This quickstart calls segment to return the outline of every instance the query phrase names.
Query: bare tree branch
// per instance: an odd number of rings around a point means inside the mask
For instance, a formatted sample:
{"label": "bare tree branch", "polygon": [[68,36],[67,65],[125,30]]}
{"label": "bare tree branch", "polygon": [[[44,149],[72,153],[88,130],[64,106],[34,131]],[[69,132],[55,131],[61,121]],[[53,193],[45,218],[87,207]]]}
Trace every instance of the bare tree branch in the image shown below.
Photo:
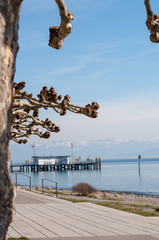
{"label": "bare tree branch", "polygon": [[145,4],[147,13],[147,19],[146,24],[148,28],[149,29],[151,34],[150,36],[150,40],[155,43],[158,43],[159,41],[159,15],[157,14],[153,14],[152,10],[151,9],[150,2],[149,0],[145,0]]}
{"label": "bare tree branch", "polygon": [[50,30],[49,46],[56,49],[60,49],[63,45],[63,42],[66,37],[72,32],[72,20],[74,19],[73,14],[69,11],[67,9],[64,0],[55,0],[59,9],[61,19],[61,23],[59,27],[58,26],[54,26],[50,27],[49,32]]}
{"label": "bare tree branch", "polygon": [[[32,94],[28,94],[26,91],[22,91],[25,86],[25,82],[15,83],[14,82],[13,109],[13,119],[11,133],[11,139],[18,143],[26,143],[28,139],[22,139],[25,137],[29,138],[32,134],[37,135],[42,138],[50,138],[50,132],[59,132],[61,128],[57,126],[51,121],[47,117],[45,121],[41,120],[41,122],[38,118],[39,113],[39,109],[43,108],[46,109],[51,108],[61,115],[61,116],[66,114],[68,110],[74,113],[82,114],[92,118],[96,118],[98,114],[97,111],[99,107],[98,103],[94,102],[83,107],[71,104],[70,101],[71,99],[69,95],[66,95],[63,99],[60,94],[59,97],[52,86],[48,91],[48,87],[44,87],[37,96],[37,98],[33,97]],[[38,128],[34,128],[39,126],[48,130],[44,133],[38,130]]]}

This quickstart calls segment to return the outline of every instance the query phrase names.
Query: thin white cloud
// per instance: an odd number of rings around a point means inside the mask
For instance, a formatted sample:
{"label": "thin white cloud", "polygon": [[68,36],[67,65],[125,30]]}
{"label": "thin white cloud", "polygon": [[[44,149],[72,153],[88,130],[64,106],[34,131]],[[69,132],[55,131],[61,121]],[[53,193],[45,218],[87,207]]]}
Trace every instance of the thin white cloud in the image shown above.
{"label": "thin white cloud", "polygon": [[130,141],[128,139],[122,138],[116,138],[115,140],[114,138],[114,143],[119,144],[124,143],[128,143]]}
{"label": "thin white cloud", "polygon": [[99,54],[86,54],[82,55],[79,55],[74,58],[80,61],[81,61],[82,64],[86,64],[94,62],[103,62],[104,58],[103,60],[103,56],[102,58]]}
{"label": "thin white cloud", "polygon": [[51,72],[46,76],[51,76],[56,77],[56,76],[58,77],[60,75],[65,75],[65,74],[77,72],[81,70],[84,66],[85,65],[79,65],[81,66],[76,65],[74,66],[70,66],[60,67],[58,70],[57,68],[52,72]]}
{"label": "thin white cloud", "polygon": [[115,101],[110,103],[105,103],[101,104],[100,117],[101,121],[114,123],[116,122],[120,122],[148,120],[159,120],[159,100],[155,98],[155,94],[151,99],[147,98],[148,99],[137,98],[139,99],[131,99]]}
{"label": "thin white cloud", "polygon": [[66,77],[67,76],[73,73],[77,73],[82,70],[82,69],[86,67],[82,64],[81,65],[67,66],[62,66],[59,68],[57,68],[53,71],[49,71],[49,73],[45,73],[44,75],[36,76],[36,80],[41,84],[49,84],[53,82],[54,82],[54,85],[57,80],[59,83],[60,78],[65,79]]}
{"label": "thin white cloud", "polygon": [[61,140],[57,141],[52,137],[46,140],[45,139],[41,139],[37,137],[36,140],[32,141],[34,140],[29,140],[30,144],[29,142],[29,147],[31,148],[33,144],[31,143],[34,142],[35,142],[35,147],[41,148],[42,147],[50,148],[51,147],[66,147],[71,148],[71,144],[73,144],[73,148],[76,149],[76,148],[80,149],[86,146],[87,146],[88,142],[88,141],[82,139],[76,140],[78,141],[73,141],[73,142],[69,140]]}
{"label": "thin white cloud", "polygon": [[151,142],[155,143],[159,143],[159,136],[155,137],[152,137],[148,140]]}
{"label": "thin white cloud", "polygon": [[[119,142],[125,142],[129,139],[133,140],[142,139],[140,140],[148,139],[152,136],[157,138],[159,135],[159,101],[155,95],[150,99],[146,95],[135,99],[130,99],[125,101],[121,100],[112,102],[107,102],[100,104],[99,116],[95,119],[91,119],[85,116],[71,113],[69,113],[65,116],[61,117],[56,114],[53,115],[53,111],[45,111],[42,116],[42,119],[47,117],[54,121],[61,129],[60,133],[56,134],[52,134],[52,141],[65,141],[72,142],[79,145],[85,145],[87,141],[95,140],[100,139],[116,139],[116,143]],[[77,142],[81,139],[84,139],[84,142]],[[151,141],[156,141],[152,139]],[[109,142],[106,143],[109,144]]]}
{"label": "thin white cloud", "polygon": [[77,140],[79,141],[75,142],[75,144],[78,148],[79,147],[87,146],[88,142],[85,140]]}

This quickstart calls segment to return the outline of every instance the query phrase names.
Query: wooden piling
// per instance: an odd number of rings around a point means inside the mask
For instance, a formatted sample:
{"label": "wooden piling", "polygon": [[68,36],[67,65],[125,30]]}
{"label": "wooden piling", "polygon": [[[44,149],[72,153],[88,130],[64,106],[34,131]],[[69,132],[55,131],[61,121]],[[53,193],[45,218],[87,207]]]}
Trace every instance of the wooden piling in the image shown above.
{"label": "wooden piling", "polygon": [[99,158],[99,170],[101,170],[101,158]]}
{"label": "wooden piling", "polygon": [[141,155],[138,155],[138,167],[139,177],[141,175],[140,164]]}

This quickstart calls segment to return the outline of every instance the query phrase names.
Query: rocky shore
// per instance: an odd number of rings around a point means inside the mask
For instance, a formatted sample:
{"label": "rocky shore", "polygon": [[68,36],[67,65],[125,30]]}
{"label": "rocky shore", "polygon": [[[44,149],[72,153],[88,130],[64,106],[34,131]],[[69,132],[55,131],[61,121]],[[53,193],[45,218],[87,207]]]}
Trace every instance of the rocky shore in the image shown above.
{"label": "rocky shore", "polygon": [[[152,195],[148,195],[133,193],[116,192],[102,191],[94,191],[96,192],[90,194],[86,197],[87,196],[82,196],[77,193],[76,193],[71,190],[66,190],[62,189],[64,190],[58,190],[58,197],[66,198],[71,200],[72,199],[84,201],[84,200],[88,201],[97,202],[110,202],[114,201],[115,202],[119,202],[123,204],[143,205],[148,205],[152,207],[159,207],[159,196]],[[47,194],[51,195],[55,194],[55,189],[49,188],[45,188],[44,192]],[[42,191],[41,187],[33,187],[31,191],[40,192]],[[24,187],[22,188],[28,189],[28,187]]]}
{"label": "rocky shore", "polygon": [[146,195],[140,194],[129,193],[113,192],[107,192],[97,191],[94,193],[93,193],[87,197],[80,196],[74,193],[70,190],[61,190],[59,191],[63,193],[61,194],[66,194],[67,197],[86,200],[91,198],[91,200],[98,201],[96,200],[103,201],[120,201],[123,203],[127,204],[145,205],[149,205],[155,207],[159,207],[159,197],[157,196]]}

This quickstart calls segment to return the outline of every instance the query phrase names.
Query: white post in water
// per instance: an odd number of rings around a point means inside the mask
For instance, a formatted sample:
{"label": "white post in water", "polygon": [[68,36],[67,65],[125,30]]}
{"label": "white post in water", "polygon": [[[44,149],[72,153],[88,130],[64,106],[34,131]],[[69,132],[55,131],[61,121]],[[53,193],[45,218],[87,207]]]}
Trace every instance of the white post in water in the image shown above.
{"label": "white post in water", "polygon": [[140,163],[141,155],[138,155],[138,165],[139,177],[140,175]]}

